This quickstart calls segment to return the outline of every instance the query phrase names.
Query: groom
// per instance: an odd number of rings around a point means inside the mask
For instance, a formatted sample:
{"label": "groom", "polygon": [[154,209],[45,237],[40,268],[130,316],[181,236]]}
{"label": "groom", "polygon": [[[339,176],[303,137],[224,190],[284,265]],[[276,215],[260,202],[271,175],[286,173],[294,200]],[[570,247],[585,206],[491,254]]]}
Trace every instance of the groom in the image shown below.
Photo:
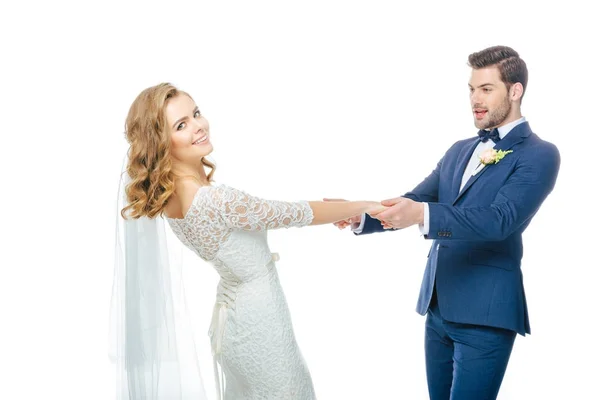
{"label": "groom", "polygon": [[426,367],[429,392],[431,400],[480,400],[496,398],[509,360],[516,334],[531,333],[520,266],[523,253],[522,234],[555,184],[560,164],[560,157],[556,146],[537,137],[521,114],[520,105],[527,86],[528,68],[516,51],[508,47],[496,46],[471,54],[468,62],[472,70],[469,86],[471,103],[475,126],[480,129],[478,136],[456,142],[445,154],[430,175],[414,189],[403,196],[382,202],[388,209],[372,218],[367,215],[336,223],[340,229],[351,223],[356,234],[369,234],[418,224],[425,237],[432,240],[416,311],[427,316],[425,341]]}

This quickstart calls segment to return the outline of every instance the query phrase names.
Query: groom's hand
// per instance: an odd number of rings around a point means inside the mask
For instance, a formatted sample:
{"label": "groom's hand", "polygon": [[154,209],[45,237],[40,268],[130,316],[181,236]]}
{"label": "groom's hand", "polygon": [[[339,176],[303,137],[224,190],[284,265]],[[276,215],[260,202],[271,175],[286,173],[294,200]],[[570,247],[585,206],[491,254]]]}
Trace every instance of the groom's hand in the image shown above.
{"label": "groom's hand", "polygon": [[424,219],[424,208],[423,204],[404,197],[399,197],[382,201],[382,205],[389,207],[387,210],[372,216],[380,220],[385,229],[395,228],[396,229],[402,229],[417,224],[422,224]]}
{"label": "groom's hand", "polygon": [[[354,228],[358,227],[360,224],[362,219],[362,215],[358,215],[347,219],[338,221],[334,223],[335,226],[342,230],[349,226],[353,227]],[[328,201],[335,202],[346,201],[348,200],[342,199],[336,199],[324,198],[323,201]]]}

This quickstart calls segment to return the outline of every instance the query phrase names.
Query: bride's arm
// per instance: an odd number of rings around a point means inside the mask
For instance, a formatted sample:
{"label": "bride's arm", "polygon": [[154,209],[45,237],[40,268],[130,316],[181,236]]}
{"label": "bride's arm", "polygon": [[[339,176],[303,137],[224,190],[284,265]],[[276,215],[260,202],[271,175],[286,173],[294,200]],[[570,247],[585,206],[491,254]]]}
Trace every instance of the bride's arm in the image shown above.
{"label": "bride's arm", "polygon": [[312,210],[314,216],[311,225],[316,225],[332,223],[350,218],[365,213],[373,213],[381,210],[385,208],[379,202],[371,201],[339,201],[341,202],[331,201],[324,202],[318,201],[310,201],[309,204]]}
{"label": "bride's arm", "polygon": [[229,228],[256,231],[332,223],[362,213],[377,212],[384,208],[380,203],[363,201],[351,202],[335,202],[307,201],[291,202],[272,200],[266,200],[252,196],[242,191],[228,187],[222,186],[214,188],[211,192],[211,201],[219,212],[220,216]]}

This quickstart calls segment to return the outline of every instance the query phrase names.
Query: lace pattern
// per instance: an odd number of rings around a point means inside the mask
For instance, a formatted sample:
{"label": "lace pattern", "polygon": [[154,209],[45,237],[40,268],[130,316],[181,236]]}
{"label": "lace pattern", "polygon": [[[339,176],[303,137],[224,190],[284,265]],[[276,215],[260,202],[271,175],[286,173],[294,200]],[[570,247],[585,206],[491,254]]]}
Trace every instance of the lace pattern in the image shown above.
{"label": "lace pattern", "polygon": [[287,202],[261,199],[250,195],[240,190],[223,185],[201,187],[196,194],[191,206],[183,219],[167,219],[176,234],[183,242],[205,260],[210,261],[215,259],[220,248],[227,240],[231,233],[236,230],[255,231],[264,231],[272,229],[308,226],[313,220],[312,210],[307,201],[293,202]]}

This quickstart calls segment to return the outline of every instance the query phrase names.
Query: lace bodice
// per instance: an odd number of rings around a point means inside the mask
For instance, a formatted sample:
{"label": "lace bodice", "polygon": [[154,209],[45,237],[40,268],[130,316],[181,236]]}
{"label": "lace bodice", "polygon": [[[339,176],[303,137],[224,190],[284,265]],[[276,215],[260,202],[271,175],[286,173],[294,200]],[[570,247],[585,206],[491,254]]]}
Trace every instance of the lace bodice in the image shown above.
{"label": "lace bodice", "polygon": [[310,375],[296,342],[287,305],[278,277],[273,257],[267,241],[267,231],[273,229],[305,226],[313,221],[313,211],[307,202],[287,202],[263,200],[225,185],[201,187],[196,194],[186,215],[181,219],[167,219],[175,234],[184,244],[213,265],[221,277],[217,290],[217,297],[209,334],[215,363],[218,399],[232,400],[241,398],[251,400],[267,399],[314,400],[314,392]]}
{"label": "lace bodice", "polygon": [[272,229],[306,226],[313,220],[313,213],[307,202],[288,202],[259,199],[239,190],[223,185],[201,187],[197,192],[187,213],[183,219],[168,219],[171,226],[177,236],[190,248],[206,261],[212,261],[218,258],[219,251],[234,231],[263,232]]}

